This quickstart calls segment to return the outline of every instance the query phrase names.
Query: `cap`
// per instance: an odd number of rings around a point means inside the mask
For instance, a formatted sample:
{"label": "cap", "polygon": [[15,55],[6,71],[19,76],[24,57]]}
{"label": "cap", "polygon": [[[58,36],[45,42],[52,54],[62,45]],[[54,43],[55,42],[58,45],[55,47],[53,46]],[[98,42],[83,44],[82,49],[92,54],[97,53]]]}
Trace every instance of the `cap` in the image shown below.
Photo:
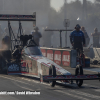
{"label": "cap", "polygon": [[98,31],[97,27],[96,29],[95,27],[94,31]]}
{"label": "cap", "polygon": [[79,24],[78,24],[74,27],[77,28],[81,28]]}
{"label": "cap", "polygon": [[39,30],[39,28],[37,26],[33,29],[35,30]]}

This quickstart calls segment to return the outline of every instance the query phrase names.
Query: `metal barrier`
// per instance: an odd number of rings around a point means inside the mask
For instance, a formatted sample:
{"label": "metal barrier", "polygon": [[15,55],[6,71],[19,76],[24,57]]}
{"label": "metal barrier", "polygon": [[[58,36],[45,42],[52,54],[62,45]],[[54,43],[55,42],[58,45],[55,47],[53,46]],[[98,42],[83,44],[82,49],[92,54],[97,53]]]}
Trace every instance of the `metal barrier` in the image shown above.
{"label": "metal barrier", "polygon": [[62,49],[52,48],[40,47],[41,50],[43,55],[44,56],[53,61],[57,64],[61,66],[75,68],[76,66],[76,57],[77,55],[76,50],[70,49]]}

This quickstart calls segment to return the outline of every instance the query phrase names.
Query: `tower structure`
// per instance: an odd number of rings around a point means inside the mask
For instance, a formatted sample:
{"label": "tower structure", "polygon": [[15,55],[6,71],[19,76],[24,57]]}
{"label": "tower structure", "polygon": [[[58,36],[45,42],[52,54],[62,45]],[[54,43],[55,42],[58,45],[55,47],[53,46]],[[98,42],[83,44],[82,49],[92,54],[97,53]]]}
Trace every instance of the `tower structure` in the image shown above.
{"label": "tower structure", "polygon": [[48,13],[49,15],[50,4],[50,0],[0,0],[0,13],[3,14],[33,14],[33,12],[36,12],[37,25],[40,26],[47,26],[48,22],[48,15],[49,17]]}

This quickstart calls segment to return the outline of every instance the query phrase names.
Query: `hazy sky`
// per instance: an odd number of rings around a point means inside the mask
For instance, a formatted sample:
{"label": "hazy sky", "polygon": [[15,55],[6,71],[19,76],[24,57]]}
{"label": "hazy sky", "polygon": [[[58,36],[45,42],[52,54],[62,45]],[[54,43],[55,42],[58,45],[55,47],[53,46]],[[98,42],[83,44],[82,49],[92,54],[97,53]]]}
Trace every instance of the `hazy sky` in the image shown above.
{"label": "hazy sky", "polygon": [[[59,10],[62,5],[63,5],[65,0],[51,0],[51,6],[55,8],[57,10]],[[74,0],[67,0],[67,2],[76,1]],[[92,1],[92,2],[96,0],[89,0],[87,1]],[[82,1],[84,0],[79,0]]]}

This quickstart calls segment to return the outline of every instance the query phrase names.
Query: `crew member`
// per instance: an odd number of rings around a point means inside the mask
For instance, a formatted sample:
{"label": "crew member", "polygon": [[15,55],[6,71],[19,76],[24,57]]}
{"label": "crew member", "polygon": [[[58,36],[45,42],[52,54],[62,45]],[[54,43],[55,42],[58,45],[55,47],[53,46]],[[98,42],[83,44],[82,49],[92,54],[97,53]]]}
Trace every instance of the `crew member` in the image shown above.
{"label": "crew member", "polygon": [[5,28],[4,31],[4,35],[2,41],[2,48],[5,49],[11,50],[10,49],[11,45],[11,41],[9,36],[9,32],[8,28]]}
{"label": "crew member", "polygon": [[90,34],[93,36],[93,47],[95,47],[99,48],[100,46],[99,42],[100,40],[100,33],[99,33],[97,28],[95,28],[94,31],[95,32]]}
{"label": "crew member", "polygon": [[3,34],[3,31],[1,27],[1,23],[0,25],[0,34]]}
{"label": "crew member", "polygon": [[73,47],[73,49],[78,49],[82,51],[83,51],[83,46],[85,46],[85,40],[84,33],[81,31],[80,30],[81,28],[79,24],[78,23],[75,27],[75,29],[70,35],[70,41]]}
{"label": "crew member", "polygon": [[2,47],[3,49],[10,50],[11,42],[10,37],[6,35],[2,40]]}
{"label": "crew member", "polygon": [[[43,35],[42,39],[43,41],[43,45],[45,45],[45,47],[51,47],[52,41],[51,43],[53,32],[49,31],[48,32],[43,30]],[[49,29],[49,27],[46,27],[46,29]],[[47,41],[48,41],[48,42],[47,43]]]}
{"label": "crew member", "polygon": [[40,32],[38,32],[39,28],[37,27],[34,28],[34,32],[32,32],[32,35],[34,40],[39,47],[39,43],[40,39],[42,36]]}
{"label": "crew member", "polygon": [[1,40],[3,33],[3,31],[1,27],[1,23],[0,26],[0,40]]}
{"label": "crew member", "polygon": [[84,27],[81,27],[81,30],[84,34],[86,44],[84,45],[87,47],[89,45],[90,39]]}
{"label": "crew member", "polygon": [[5,28],[4,31],[6,35],[9,35],[9,31],[8,28]]}

